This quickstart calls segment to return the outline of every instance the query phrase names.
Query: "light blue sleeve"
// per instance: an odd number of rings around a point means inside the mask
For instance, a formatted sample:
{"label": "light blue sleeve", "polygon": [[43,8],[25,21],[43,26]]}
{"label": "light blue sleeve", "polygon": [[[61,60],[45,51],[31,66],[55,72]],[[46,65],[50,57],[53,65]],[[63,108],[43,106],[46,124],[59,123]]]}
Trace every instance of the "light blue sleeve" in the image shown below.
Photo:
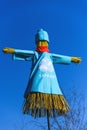
{"label": "light blue sleeve", "polygon": [[24,50],[16,49],[15,48],[15,53],[13,55],[13,60],[29,60],[27,61],[31,60],[35,52],[35,51]]}
{"label": "light blue sleeve", "polygon": [[69,56],[67,56],[56,54],[51,53],[51,57],[54,64],[55,63],[66,64],[70,64],[71,62],[71,57]]}

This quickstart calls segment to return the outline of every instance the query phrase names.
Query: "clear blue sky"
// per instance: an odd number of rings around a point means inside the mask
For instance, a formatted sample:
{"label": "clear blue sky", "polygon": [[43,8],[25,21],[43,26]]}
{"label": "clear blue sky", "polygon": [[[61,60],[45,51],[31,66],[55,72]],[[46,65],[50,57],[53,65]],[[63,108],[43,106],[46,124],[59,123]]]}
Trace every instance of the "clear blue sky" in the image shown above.
{"label": "clear blue sky", "polygon": [[[2,52],[2,48],[7,47],[11,47],[20,49],[35,50],[35,34],[38,28],[43,28],[49,33],[50,41],[49,45],[50,51],[55,53],[60,54],[71,56],[77,56],[82,57],[82,63],[78,65],[72,64],[68,66],[64,65],[55,65],[55,67],[59,82],[66,97],[71,95],[71,88],[76,87],[77,94],[78,93],[82,92],[81,93],[86,97],[87,93],[87,57],[87,1],[85,0],[52,0],[43,0],[36,0],[38,1],[32,0],[24,0],[26,1],[20,0],[0,0],[0,129],[3,130],[15,130],[17,124],[17,130],[22,127],[23,123],[23,121],[33,120],[34,119],[29,116],[24,116],[22,113],[22,108],[24,100],[23,95],[27,85],[29,77],[30,67],[31,63],[30,62],[22,61],[12,61],[12,59],[11,55],[7,55],[3,53]],[[29,129],[35,127],[33,124],[29,124]],[[86,99],[86,103],[87,103],[87,99]],[[34,128],[34,130],[36,129],[38,128]]]}

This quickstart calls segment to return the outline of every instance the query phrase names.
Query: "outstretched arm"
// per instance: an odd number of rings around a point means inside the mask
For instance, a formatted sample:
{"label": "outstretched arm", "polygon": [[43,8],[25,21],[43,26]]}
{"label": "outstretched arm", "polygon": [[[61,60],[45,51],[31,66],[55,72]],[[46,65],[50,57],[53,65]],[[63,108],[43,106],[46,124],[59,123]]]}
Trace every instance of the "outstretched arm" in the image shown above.
{"label": "outstretched arm", "polygon": [[31,60],[33,55],[34,55],[34,51],[25,50],[21,50],[12,48],[5,48],[4,47],[3,52],[7,54],[12,54],[13,55],[13,59],[16,60]]}
{"label": "outstretched arm", "polygon": [[52,59],[54,63],[66,64],[70,64],[72,62],[76,63],[80,63],[81,62],[81,58],[77,57],[63,56],[65,55],[52,54],[51,57],[52,55]]}

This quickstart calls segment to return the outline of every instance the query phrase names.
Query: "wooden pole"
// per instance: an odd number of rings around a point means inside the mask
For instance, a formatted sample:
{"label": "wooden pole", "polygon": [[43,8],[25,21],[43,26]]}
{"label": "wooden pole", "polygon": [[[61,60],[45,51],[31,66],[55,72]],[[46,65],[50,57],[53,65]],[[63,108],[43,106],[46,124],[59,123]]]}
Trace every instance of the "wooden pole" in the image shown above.
{"label": "wooden pole", "polygon": [[50,120],[49,111],[47,109],[47,118],[48,126],[48,130],[50,130]]}

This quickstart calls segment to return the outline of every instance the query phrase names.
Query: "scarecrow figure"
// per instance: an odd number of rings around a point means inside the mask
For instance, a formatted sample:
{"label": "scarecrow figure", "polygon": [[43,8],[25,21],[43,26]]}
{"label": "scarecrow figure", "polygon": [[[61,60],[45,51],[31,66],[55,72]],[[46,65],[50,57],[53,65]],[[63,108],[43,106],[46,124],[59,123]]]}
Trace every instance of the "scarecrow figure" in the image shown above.
{"label": "scarecrow figure", "polygon": [[56,74],[54,68],[53,63],[62,64],[69,64],[72,62],[76,63],[80,63],[81,61],[81,59],[77,57],[73,57],[50,53],[48,48],[49,42],[49,37],[47,32],[42,29],[41,29],[39,30],[38,30],[36,35],[35,36],[36,47],[37,47],[35,51],[24,50],[9,48],[5,48],[4,47],[3,52],[7,53],[11,53],[13,55],[13,59],[15,60],[19,60],[32,61],[32,67],[31,69],[29,81],[24,95],[25,101],[23,109],[23,112],[26,114],[30,114],[35,117],[42,117],[47,115],[47,111],[50,117],[56,116],[63,115],[70,110],[69,106],[65,98],[64,97],[59,85]]}

